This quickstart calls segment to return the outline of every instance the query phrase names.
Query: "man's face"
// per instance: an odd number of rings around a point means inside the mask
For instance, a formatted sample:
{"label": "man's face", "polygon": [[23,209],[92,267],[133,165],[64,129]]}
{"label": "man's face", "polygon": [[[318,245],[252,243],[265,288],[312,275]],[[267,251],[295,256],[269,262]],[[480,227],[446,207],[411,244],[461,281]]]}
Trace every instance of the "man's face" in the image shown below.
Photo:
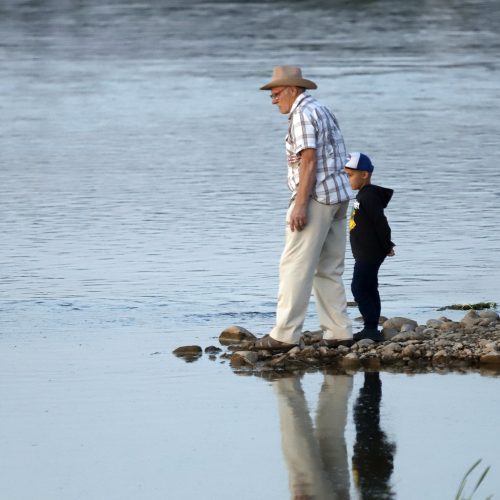
{"label": "man's face", "polygon": [[359,190],[366,185],[369,181],[369,173],[366,171],[362,171],[354,169],[349,168],[345,168],[352,190]]}
{"label": "man's face", "polygon": [[275,87],[271,89],[272,104],[277,104],[279,109],[282,114],[287,114],[289,113],[296,98],[297,94],[294,87],[284,86],[279,87]]}

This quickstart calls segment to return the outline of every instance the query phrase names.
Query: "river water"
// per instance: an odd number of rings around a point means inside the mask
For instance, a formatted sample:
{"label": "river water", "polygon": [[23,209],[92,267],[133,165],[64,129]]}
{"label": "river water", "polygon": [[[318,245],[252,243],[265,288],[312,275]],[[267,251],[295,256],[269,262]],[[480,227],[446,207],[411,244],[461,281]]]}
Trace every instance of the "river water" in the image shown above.
{"label": "river water", "polygon": [[[496,469],[485,478],[484,495],[500,491],[495,415],[499,413],[498,379],[476,375],[346,375],[311,373],[300,379],[268,380],[233,375],[228,365],[206,359],[187,365],[169,354],[180,344],[210,345],[229,324],[239,324],[260,335],[273,325],[287,196],[283,138],[287,123],[257,87],[268,81],[274,64],[299,64],[319,88],[314,94],[336,112],[349,149],[369,153],[376,167],[374,182],[396,190],[388,209],[397,255],[380,270],[384,316],[405,315],[421,321],[444,314],[436,309],[454,302],[500,301],[498,147],[500,132],[500,6],[493,0],[398,2],[394,0],[255,2],[44,0],[2,0],[0,7],[0,387],[0,498],[14,499],[299,498],[323,498],[319,485],[329,484],[328,498],[452,498],[465,471],[477,458]],[[382,456],[367,457],[362,443],[377,438]],[[380,485],[360,463],[385,463],[377,477],[385,478]],[[317,452],[318,436],[336,444],[334,455]],[[367,435],[362,406],[368,407],[376,437]],[[348,288],[353,262],[347,251],[345,281]],[[325,419],[346,426],[319,432]],[[313,306],[304,326],[317,328]],[[331,472],[315,477],[322,459]],[[298,446],[286,436],[306,435]]]}

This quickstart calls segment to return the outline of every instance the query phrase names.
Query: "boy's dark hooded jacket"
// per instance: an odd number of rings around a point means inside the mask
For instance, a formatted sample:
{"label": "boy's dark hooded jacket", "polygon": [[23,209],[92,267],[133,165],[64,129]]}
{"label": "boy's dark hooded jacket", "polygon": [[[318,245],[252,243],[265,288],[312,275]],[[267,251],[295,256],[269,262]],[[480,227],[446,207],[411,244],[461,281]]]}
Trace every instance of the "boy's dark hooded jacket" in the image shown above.
{"label": "boy's dark hooded jacket", "polygon": [[355,260],[369,262],[383,261],[394,245],[391,240],[391,230],[384,214],[384,208],[386,208],[393,194],[393,190],[370,184],[368,184],[358,192],[349,223],[351,248]]}

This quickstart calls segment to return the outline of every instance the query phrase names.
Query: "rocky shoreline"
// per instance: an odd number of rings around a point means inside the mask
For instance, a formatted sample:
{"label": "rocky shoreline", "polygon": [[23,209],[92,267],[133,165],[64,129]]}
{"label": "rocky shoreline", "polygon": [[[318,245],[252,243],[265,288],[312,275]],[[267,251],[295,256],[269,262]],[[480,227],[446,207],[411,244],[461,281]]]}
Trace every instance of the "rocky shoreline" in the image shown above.
{"label": "rocky shoreline", "polygon": [[[345,370],[412,372],[479,371],[483,373],[500,374],[500,319],[498,313],[492,310],[475,311],[471,310],[459,321],[453,321],[445,317],[428,320],[424,326],[410,319],[401,317],[386,319],[381,326],[385,342],[375,343],[369,339],[362,340],[349,347],[342,346],[331,348],[320,345],[321,332],[304,332],[301,344],[285,353],[276,354],[266,350],[251,350],[256,338],[250,331],[238,326],[231,326],[220,333],[219,340],[222,347],[210,346],[204,350],[211,360],[229,361],[234,370],[256,373],[270,371],[298,371],[321,368],[333,368]],[[181,346],[172,353],[188,361],[194,361],[204,355],[201,346]]]}

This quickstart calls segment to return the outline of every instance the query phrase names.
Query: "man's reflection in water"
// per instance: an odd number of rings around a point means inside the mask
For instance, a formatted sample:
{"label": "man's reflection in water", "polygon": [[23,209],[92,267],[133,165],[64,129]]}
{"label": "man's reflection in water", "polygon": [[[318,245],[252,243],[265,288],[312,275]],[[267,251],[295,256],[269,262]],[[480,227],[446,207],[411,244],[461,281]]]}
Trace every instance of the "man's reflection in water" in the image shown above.
{"label": "man's reflection in water", "polygon": [[379,500],[396,498],[390,487],[390,479],[393,469],[393,463],[395,448],[395,444],[388,441],[387,437],[380,427],[380,405],[382,393],[382,385],[378,371],[377,373],[364,373],[364,384],[360,389],[359,394],[354,406],[354,420],[356,431],[356,441],[354,446],[352,462],[354,482],[362,500]]}
{"label": "man's reflection in water", "polygon": [[325,374],[319,397],[316,419],[316,425],[314,430],[299,376],[292,376],[273,380],[272,385],[278,396],[283,450],[289,473],[289,484],[293,500],[349,500],[349,468],[344,434],[347,416],[347,406],[352,387],[352,375],[335,375]]}

